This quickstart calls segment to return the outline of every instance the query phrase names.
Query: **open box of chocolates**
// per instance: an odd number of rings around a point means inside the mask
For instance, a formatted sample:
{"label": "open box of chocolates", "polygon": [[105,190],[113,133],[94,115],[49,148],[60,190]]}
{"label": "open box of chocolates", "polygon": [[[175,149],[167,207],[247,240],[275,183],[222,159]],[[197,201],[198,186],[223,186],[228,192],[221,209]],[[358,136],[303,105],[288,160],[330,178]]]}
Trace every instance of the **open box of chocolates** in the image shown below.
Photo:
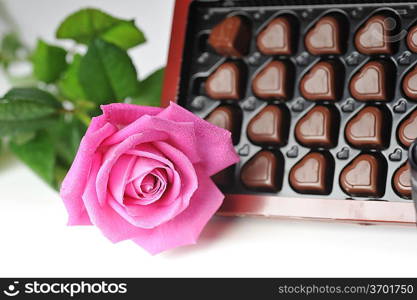
{"label": "open box of chocolates", "polygon": [[219,213],[226,215],[253,215],[376,223],[381,222],[412,224],[416,222],[408,160],[408,149],[417,136],[417,4],[368,1],[286,1],[264,0],[241,1],[177,0],[175,9],[169,58],[165,76],[163,96],[164,105],[173,100],[213,124],[231,131],[235,148],[241,159],[239,163],[212,177],[227,196]]}

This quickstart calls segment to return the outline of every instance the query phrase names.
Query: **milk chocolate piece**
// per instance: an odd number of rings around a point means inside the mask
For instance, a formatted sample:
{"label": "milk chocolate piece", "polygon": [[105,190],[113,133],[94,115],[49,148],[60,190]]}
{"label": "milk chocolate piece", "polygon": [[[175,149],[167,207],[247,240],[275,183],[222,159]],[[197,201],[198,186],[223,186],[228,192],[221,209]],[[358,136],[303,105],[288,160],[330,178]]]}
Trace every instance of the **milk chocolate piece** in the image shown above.
{"label": "milk chocolate piece", "polygon": [[257,46],[260,52],[266,55],[288,55],[292,54],[292,44],[291,40],[292,32],[290,23],[286,17],[278,17],[269,23],[263,31],[258,35],[257,40]]}
{"label": "milk chocolate piece", "polygon": [[403,91],[405,95],[409,98],[413,100],[417,100],[417,67],[414,67],[413,69],[406,74],[403,80],[402,85]]}
{"label": "milk chocolate piece", "polygon": [[309,100],[337,100],[338,94],[336,83],[341,79],[335,77],[339,75],[335,71],[335,65],[329,61],[322,61],[313,66],[308,72],[309,73],[305,74],[300,83],[300,90],[303,97]]}
{"label": "milk chocolate piece", "polygon": [[214,111],[213,110],[205,120],[213,124],[227,130],[232,133],[233,144],[238,144],[240,136],[240,131],[241,127],[242,117],[241,111],[237,107],[229,105],[218,106]]}
{"label": "milk chocolate piece", "polygon": [[411,198],[412,193],[412,189],[410,173],[409,165],[408,164],[404,164],[404,165],[397,169],[395,173],[394,174],[392,183],[395,190],[401,197],[407,198]]}
{"label": "milk chocolate piece", "polygon": [[359,52],[370,55],[375,54],[393,54],[393,43],[390,39],[392,34],[392,24],[389,23],[388,17],[380,15],[375,15],[368,20],[357,32],[355,38],[355,45]]}
{"label": "milk chocolate piece", "polygon": [[283,109],[276,105],[268,105],[259,112],[249,123],[247,129],[247,133],[248,137],[252,142],[256,144],[279,145],[284,145],[287,141],[288,136],[289,120],[287,113]]}
{"label": "milk chocolate piece", "polygon": [[417,25],[415,26],[413,26],[409,31],[407,37],[407,45],[409,49],[413,52],[417,52]]}
{"label": "milk chocolate piece", "polygon": [[332,180],[329,171],[331,167],[327,158],[324,154],[317,152],[313,152],[308,154],[299,161],[291,170],[289,176],[289,181],[291,185],[294,190],[300,193],[323,194],[328,194],[330,191],[330,183]]}
{"label": "milk chocolate piece", "polygon": [[398,127],[398,131],[397,133],[399,141],[406,147],[409,147],[413,141],[417,138],[417,110],[414,110],[411,114],[407,116],[405,120],[402,121],[400,126]]}
{"label": "milk chocolate piece", "polygon": [[225,56],[241,57],[247,54],[248,50],[251,32],[249,26],[241,16],[232,16],[225,19],[214,27],[211,32],[208,41],[209,45],[219,54]]}
{"label": "milk chocolate piece", "polygon": [[280,160],[278,159],[277,155],[270,151],[263,150],[259,152],[252,158],[242,167],[241,174],[241,180],[244,185],[249,189],[270,192],[277,192],[281,188],[282,182],[282,173],[284,166]]}
{"label": "milk chocolate piece", "polygon": [[339,22],[337,18],[332,16],[325,16],[318,21],[308,32],[305,37],[305,45],[307,49],[311,54],[316,55],[342,54],[344,50],[342,46],[340,35],[340,26]]}
{"label": "milk chocolate piece", "polygon": [[388,83],[388,77],[389,67],[386,62],[380,61],[371,61],[364,65],[352,78],[350,82],[350,91],[352,95],[356,100],[363,101],[389,101],[391,96],[390,89],[388,85],[393,84],[392,82]]}
{"label": "milk chocolate piece", "polygon": [[307,147],[321,147],[330,148],[336,145],[338,128],[337,119],[335,116],[335,112],[332,112],[328,107],[319,105],[321,106],[316,106],[298,121],[295,128],[295,136],[299,143]]}
{"label": "milk chocolate piece", "polygon": [[345,131],[345,136],[348,142],[353,146],[357,148],[368,148],[381,149],[386,147],[389,136],[389,132],[386,131],[388,126],[384,126],[387,121],[382,111],[376,107],[369,106],[363,109],[347,123]]}
{"label": "milk chocolate piece", "polygon": [[289,86],[288,73],[286,64],[280,61],[272,61],[265,66],[255,77],[252,82],[252,88],[254,93],[258,98],[269,99],[288,99]]}
{"label": "milk chocolate piece", "polygon": [[340,176],[340,184],[343,190],[348,194],[352,196],[374,197],[378,197],[382,196],[382,191],[381,186],[383,183],[379,174],[382,173],[380,162],[374,155],[368,154],[361,154],[355,158],[352,162],[343,169]]}
{"label": "milk chocolate piece", "polygon": [[205,85],[205,89],[207,94],[210,98],[222,100],[226,99],[237,100],[241,98],[242,91],[241,80],[241,71],[239,67],[236,63],[232,62],[226,62],[214,71],[208,78]]}

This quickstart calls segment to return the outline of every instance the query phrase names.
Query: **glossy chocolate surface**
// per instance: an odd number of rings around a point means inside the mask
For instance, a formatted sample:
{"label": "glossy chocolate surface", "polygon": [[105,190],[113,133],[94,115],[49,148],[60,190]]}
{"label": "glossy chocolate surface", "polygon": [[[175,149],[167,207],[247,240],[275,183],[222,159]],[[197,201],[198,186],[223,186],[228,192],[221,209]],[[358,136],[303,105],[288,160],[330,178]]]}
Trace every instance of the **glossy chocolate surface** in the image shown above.
{"label": "glossy chocolate surface", "polygon": [[390,20],[394,20],[381,15],[375,15],[368,19],[364,25],[357,31],[355,38],[355,45],[359,52],[369,55],[374,54],[389,54],[393,53],[393,42],[390,38],[392,34]]}
{"label": "glossy chocolate surface", "polygon": [[317,152],[313,152],[308,154],[303,158],[292,168],[290,172],[289,179],[290,183],[294,190],[300,193],[323,194],[327,194],[329,191],[329,183],[330,165],[325,155],[321,153]]}
{"label": "glossy chocolate surface", "polygon": [[308,147],[321,147],[330,148],[334,146],[337,142],[338,125],[337,123],[338,119],[335,111],[333,111],[325,106],[317,105],[298,121],[295,128],[295,135],[299,143]]}
{"label": "glossy chocolate surface", "polygon": [[337,92],[336,83],[339,79],[335,69],[335,65],[329,61],[322,61],[313,66],[302,78],[300,84],[300,91],[304,98],[310,100],[329,100],[333,101],[337,100]]}
{"label": "glossy chocolate surface", "polygon": [[405,198],[411,198],[412,193],[412,189],[410,173],[409,164],[405,164],[398,168],[394,174],[393,178],[392,183],[396,192],[401,196]]}
{"label": "glossy chocolate surface", "polygon": [[241,57],[247,54],[249,45],[250,35],[250,29],[248,25],[245,21],[242,16],[232,16],[228,17],[218,24],[212,29],[208,41],[209,45],[219,54],[225,56],[237,57]]}
{"label": "glossy chocolate surface", "polygon": [[231,62],[226,62],[219,67],[208,77],[205,85],[205,89],[208,96],[213,99],[224,100],[228,99],[233,100],[237,100],[241,98],[242,94],[242,85],[241,70],[237,63]]}
{"label": "glossy chocolate surface", "polygon": [[251,190],[255,190],[271,192],[275,192],[279,190],[281,185],[282,177],[281,173],[283,169],[283,164],[279,160],[276,154],[270,151],[262,150],[249,160],[243,167],[241,171],[241,181],[247,188]]}
{"label": "glossy chocolate surface", "polygon": [[381,168],[381,164],[376,156],[369,154],[362,154],[358,156],[343,169],[340,176],[340,184],[343,189],[348,195],[355,196],[377,197],[381,196],[383,188],[383,183],[380,177]]}
{"label": "glossy chocolate surface", "polygon": [[217,126],[227,130],[231,132],[232,134],[233,143],[236,144],[239,142],[241,126],[242,118],[240,108],[234,106],[228,105],[223,105],[218,107],[212,112],[210,114],[205,120]]}
{"label": "glossy chocolate surface", "polygon": [[387,131],[389,119],[385,118],[381,109],[372,106],[368,106],[359,111],[348,123],[345,130],[345,136],[347,140],[353,147],[361,149],[365,148],[381,149],[386,147],[389,134]]}
{"label": "glossy chocolate surface", "polygon": [[343,53],[342,45],[340,37],[341,37],[340,28],[339,22],[337,18],[332,16],[325,16],[318,21],[308,32],[305,37],[305,45],[307,49],[311,54],[316,55],[335,54],[339,54]]}
{"label": "glossy chocolate surface", "polygon": [[248,137],[252,142],[256,144],[279,145],[283,145],[286,143],[288,135],[289,120],[286,111],[283,111],[283,109],[276,105],[268,105],[261,110],[249,123],[247,127],[247,133]]}
{"label": "glossy chocolate surface", "polygon": [[267,99],[288,99],[289,87],[289,77],[288,79],[289,72],[285,63],[280,61],[272,61],[265,66],[255,77],[252,82],[252,88],[254,93],[258,98]]}
{"label": "glossy chocolate surface", "polygon": [[417,25],[409,29],[407,36],[407,45],[410,50],[417,53]]}
{"label": "glossy chocolate surface", "polygon": [[390,99],[389,91],[391,82],[388,82],[388,76],[389,68],[387,64],[383,61],[371,61],[364,65],[352,78],[350,82],[350,92],[353,97],[357,100],[362,101],[389,101]]}
{"label": "glossy chocolate surface", "polygon": [[415,110],[405,118],[402,122],[398,128],[397,135],[399,140],[404,147],[408,148],[411,144],[417,137],[417,110]]}
{"label": "glossy chocolate surface", "polygon": [[403,91],[406,96],[407,97],[412,100],[417,100],[417,67],[415,67],[409,71],[404,78],[402,84]]}
{"label": "glossy chocolate surface", "polygon": [[292,44],[291,39],[292,33],[291,25],[287,17],[278,17],[270,22],[261,32],[257,37],[257,46],[260,52],[266,55],[288,55],[292,54]]}

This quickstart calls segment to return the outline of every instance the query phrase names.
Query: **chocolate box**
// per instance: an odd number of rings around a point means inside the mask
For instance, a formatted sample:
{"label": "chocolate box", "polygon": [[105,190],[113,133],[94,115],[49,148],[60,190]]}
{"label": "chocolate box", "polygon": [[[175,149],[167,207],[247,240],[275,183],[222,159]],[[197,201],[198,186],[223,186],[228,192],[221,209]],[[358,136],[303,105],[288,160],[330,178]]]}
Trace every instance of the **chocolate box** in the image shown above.
{"label": "chocolate box", "polygon": [[231,131],[235,148],[241,159],[238,164],[212,177],[227,196],[218,214],[235,216],[250,215],[373,223],[415,224],[416,220],[407,158],[409,146],[417,136],[417,6],[412,3],[394,3],[379,1],[310,1],[244,0],[240,1],[176,0],[170,48],[162,98],[164,106],[172,100],[212,123]]}

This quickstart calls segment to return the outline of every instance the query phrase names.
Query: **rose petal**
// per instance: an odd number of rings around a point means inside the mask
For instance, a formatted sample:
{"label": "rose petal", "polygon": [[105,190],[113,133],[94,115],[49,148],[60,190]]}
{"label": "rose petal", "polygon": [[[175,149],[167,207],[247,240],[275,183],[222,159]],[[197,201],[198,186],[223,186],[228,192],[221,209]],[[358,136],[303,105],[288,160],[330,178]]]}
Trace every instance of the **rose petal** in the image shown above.
{"label": "rose petal", "polygon": [[203,158],[199,164],[202,166],[207,175],[211,176],[231,165],[236,163],[239,161],[239,157],[236,153],[233,147],[230,132],[226,130],[213,125],[178,105],[172,102],[171,102],[169,106],[158,114],[158,117],[178,122],[191,122],[194,124],[199,156]]}
{"label": "rose petal", "polygon": [[145,115],[156,115],[164,109],[157,107],[141,106],[137,105],[120,103],[113,103],[115,104],[103,105],[101,107],[105,119],[117,127],[123,127],[135,121],[141,117]]}
{"label": "rose petal", "polygon": [[111,124],[106,122],[105,118],[101,116],[99,117],[93,118],[91,124],[81,142],[75,159],[71,167],[62,184],[60,194],[63,200],[69,215],[68,225],[91,225],[90,221],[81,198],[88,178],[94,154],[101,142],[112,134],[117,131],[117,128]]}
{"label": "rose petal", "polygon": [[108,184],[109,189],[115,199],[121,204],[123,204],[123,199],[125,192],[126,186],[131,175],[132,170],[137,160],[137,157],[133,155],[122,155],[117,161],[114,165],[110,173]]}
{"label": "rose petal", "polygon": [[103,164],[100,169],[98,173],[96,181],[97,193],[98,200],[102,205],[106,201],[108,180],[112,168],[119,157],[127,151],[133,148],[137,145],[143,143],[147,143],[151,141],[159,140],[163,140],[167,138],[167,134],[163,132],[153,130],[149,130],[141,133],[132,135],[128,137],[123,141],[121,143],[111,147],[107,151],[103,160]]}
{"label": "rose petal", "polygon": [[138,236],[132,240],[152,254],[156,254],[163,251],[176,247],[195,243],[202,230],[209,220],[223,203],[224,196],[208,176],[205,176],[205,170],[197,169],[198,178],[200,183],[199,188],[192,197],[190,204],[184,212],[177,216],[172,220],[161,225],[153,229],[138,231]]}
{"label": "rose petal", "polygon": [[155,130],[167,133],[168,137],[167,141],[172,145],[187,155],[191,162],[195,163],[199,161],[200,157],[198,152],[197,143],[195,136],[194,124],[190,122],[175,122],[157,117],[153,116],[143,116],[120,130],[104,142],[103,145],[112,145],[120,143],[132,135],[149,130]]}

